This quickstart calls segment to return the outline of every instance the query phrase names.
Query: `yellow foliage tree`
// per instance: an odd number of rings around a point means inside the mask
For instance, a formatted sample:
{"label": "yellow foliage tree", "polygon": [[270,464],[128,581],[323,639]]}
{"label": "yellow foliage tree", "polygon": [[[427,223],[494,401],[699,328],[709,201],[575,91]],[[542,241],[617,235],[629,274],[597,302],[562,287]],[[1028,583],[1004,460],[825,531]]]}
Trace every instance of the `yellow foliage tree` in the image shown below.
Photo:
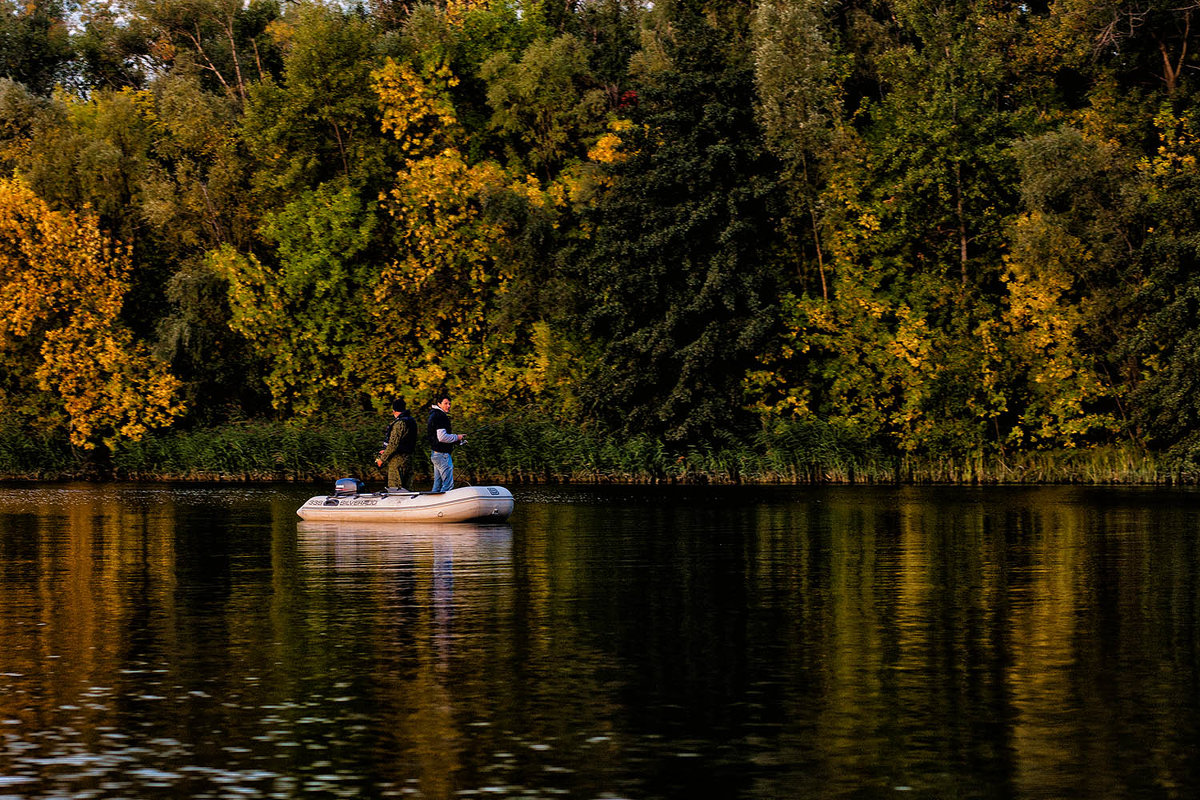
{"label": "yellow foliage tree", "polygon": [[607,129],[588,150],[587,159],[570,165],[560,175],[557,182],[561,184],[564,195],[577,207],[584,207],[596,201],[599,194],[615,185],[610,168],[629,159],[633,153],[628,150],[628,133],[634,125],[629,119],[615,118],[608,122]]}
{"label": "yellow foliage tree", "polygon": [[457,131],[457,118],[449,92],[459,81],[444,61],[427,66],[419,76],[410,64],[396,62],[388,57],[383,67],[372,73],[375,89],[381,100],[383,132],[394,134],[403,153],[410,158],[418,158],[430,155],[449,145]]}
{"label": "yellow foliage tree", "polygon": [[1072,447],[1086,441],[1090,433],[1118,431],[1119,423],[1110,413],[1095,411],[1113,397],[1114,387],[1101,376],[1094,361],[1079,346],[1091,312],[1089,300],[1072,300],[1077,275],[1093,258],[1086,244],[1040,212],[1030,212],[1018,219],[1016,240],[1005,277],[1009,300],[1005,320],[1010,332],[1010,346],[1031,379],[1030,400],[1022,415],[1022,425],[1013,435],[1018,438],[1027,434],[1034,444]]}
{"label": "yellow foliage tree", "polygon": [[544,190],[532,175],[514,179],[493,161],[470,164],[456,145],[461,135],[449,91],[458,81],[444,65],[419,73],[411,67],[389,61],[374,76],[384,118],[384,129],[393,134],[410,160],[398,174],[393,189],[382,198],[396,223],[397,256],[378,278],[370,311],[374,320],[376,352],[388,354],[367,365],[370,389],[377,397],[404,393],[424,398],[441,385],[456,388],[457,407],[465,413],[478,413],[506,402],[531,400],[547,383],[547,361],[544,350],[554,347],[537,321],[511,317],[509,310],[522,304],[509,301],[517,278],[511,244],[513,219],[492,210],[510,203],[549,211],[566,203],[567,188],[556,184]]}
{"label": "yellow foliage tree", "polygon": [[491,0],[446,0],[444,8],[444,12],[447,22],[453,25],[461,25],[466,16],[473,11],[486,9]]}
{"label": "yellow foliage tree", "polygon": [[[71,442],[88,449],[124,438],[138,439],[150,428],[168,425],[185,410],[177,399],[179,384],[163,363],[153,357],[118,318],[128,286],[129,252],[102,234],[93,215],[52,211],[27,185],[13,179],[0,181],[0,354],[5,355],[0,368],[10,373],[3,382],[29,390],[32,377],[41,391],[52,393],[67,417]],[[45,418],[33,420],[41,425],[52,422]]]}
{"label": "yellow foliage tree", "polygon": [[[380,359],[374,383],[382,396],[405,391],[426,395],[445,383],[471,389],[460,397],[459,407],[468,412],[478,411],[524,383],[522,364],[510,358],[519,348],[517,326],[493,324],[515,275],[498,257],[507,238],[504,226],[483,213],[486,197],[509,190],[505,174],[492,162],[469,166],[457,151],[449,149],[439,155],[414,162],[400,177],[391,193],[389,209],[398,224],[401,253],[382,274],[376,286],[371,310],[380,343],[390,359]],[[398,377],[396,363],[406,367]]]}
{"label": "yellow foliage tree", "polygon": [[[903,302],[887,299],[865,287],[846,283],[832,303],[816,298],[784,297],[786,333],[777,345],[780,349],[763,356],[764,370],[750,373],[749,385],[772,390],[778,398],[772,405],[761,404],[756,408],[761,412],[801,417],[816,413],[863,430],[886,432],[901,450],[917,450],[934,423],[925,407],[930,391],[944,367],[936,335],[922,315]],[[787,362],[807,361],[806,354],[819,355],[820,375],[789,375]],[[817,406],[809,384],[814,377],[827,394]]]}

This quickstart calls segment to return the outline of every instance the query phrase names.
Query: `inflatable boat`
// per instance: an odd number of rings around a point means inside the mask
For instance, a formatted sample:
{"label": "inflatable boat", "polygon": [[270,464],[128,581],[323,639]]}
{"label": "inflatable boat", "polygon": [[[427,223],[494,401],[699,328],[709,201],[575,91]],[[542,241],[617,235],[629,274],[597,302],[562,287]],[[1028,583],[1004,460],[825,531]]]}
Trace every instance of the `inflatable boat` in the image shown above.
{"label": "inflatable boat", "polygon": [[334,494],[313,496],[296,511],[303,520],[327,520],[373,522],[422,522],[427,523],[503,521],[511,515],[514,505],[513,495],[506,489],[498,486],[475,486],[458,488],[442,493],[425,493],[408,491],[367,493],[362,492],[362,484],[355,479],[342,479],[337,482]]}

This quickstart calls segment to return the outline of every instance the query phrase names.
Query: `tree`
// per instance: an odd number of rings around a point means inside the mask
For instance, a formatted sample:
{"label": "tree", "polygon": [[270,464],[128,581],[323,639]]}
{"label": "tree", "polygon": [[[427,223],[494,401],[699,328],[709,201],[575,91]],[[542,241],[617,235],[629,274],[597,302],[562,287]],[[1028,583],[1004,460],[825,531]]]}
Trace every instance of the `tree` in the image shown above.
{"label": "tree", "polygon": [[1130,170],[1123,154],[1109,142],[1097,141],[1076,129],[1066,128],[1021,140],[1013,149],[1021,169],[1021,185],[1026,211],[1015,222],[1005,278],[1007,301],[1005,320],[1021,381],[1014,405],[1022,411],[1010,438],[1014,444],[1071,446],[1104,440],[1120,428],[1117,403],[1119,389],[1108,367],[1122,333],[1118,327],[1131,316],[1128,296],[1121,285],[1124,260],[1129,256],[1123,229],[1128,211],[1120,195]]}
{"label": "tree", "polygon": [[154,35],[150,25],[140,16],[124,13],[115,3],[92,0],[83,4],[80,15],[83,30],[73,36],[78,78],[83,87],[97,89],[143,88],[153,70]]}
{"label": "tree", "polygon": [[1014,50],[1026,23],[1019,9],[965,3],[854,5],[825,18],[825,9],[797,2],[760,5],[758,14],[759,112],[770,144],[789,164],[793,207],[811,219],[808,251],[823,281],[793,280],[782,298],[784,332],[761,350],[761,368],[748,377],[760,410],[771,414],[813,415],[855,427],[899,452],[959,455],[1003,442],[1008,432],[1001,420],[1009,411],[1009,357],[997,316],[1007,226],[1018,207],[1014,186],[1015,164],[1006,146],[1025,124],[1010,98],[1029,91],[1003,55]]}
{"label": "tree", "polygon": [[48,95],[65,76],[66,66],[74,54],[64,17],[64,3],[60,0],[0,0],[0,77],[21,83],[37,95]]}
{"label": "tree", "polygon": [[887,199],[881,231],[895,239],[894,254],[912,266],[956,276],[963,287],[993,288],[999,274],[999,253],[1007,220],[1017,205],[1014,165],[1005,145],[1021,131],[1005,97],[1017,80],[1003,54],[1023,34],[1020,19],[1005,11],[956,0],[929,4],[899,0],[894,4],[897,42],[878,57],[878,79],[885,92],[880,101],[866,105],[862,135],[873,151],[875,191]]}
{"label": "tree", "polygon": [[377,98],[371,87],[370,73],[377,66],[375,33],[363,19],[321,6],[305,6],[273,26],[283,54],[283,70],[278,80],[268,78],[250,88],[242,124],[243,138],[256,162],[254,180],[266,204],[275,204],[340,175],[370,196],[376,196],[394,169],[387,160]]}
{"label": "tree", "polygon": [[308,416],[320,410],[334,397],[346,401],[358,398],[365,362],[373,357],[366,326],[365,289],[374,270],[362,255],[374,239],[374,208],[364,204],[346,180],[338,179],[303,193],[278,212],[268,215],[260,233],[275,249],[267,258],[244,254],[227,245],[209,254],[209,266],[227,283],[232,329],[246,336],[268,365],[266,380],[275,408]]}
{"label": "tree", "polygon": [[[12,169],[55,209],[66,210],[90,207],[101,226],[130,248],[130,288],[121,314],[138,339],[149,340],[162,332],[156,351],[189,386],[188,394],[219,406],[242,393],[242,381],[222,367],[216,353],[239,352],[238,338],[226,326],[223,342],[214,323],[229,313],[209,307],[202,312],[184,307],[189,300],[200,300],[204,292],[181,290],[187,282],[206,274],[200,257],[208,249],[225,242],[243,246],[251,240],[256,223],[248,196],[247,165],[237,137],[237,101],[203,90],[198,72],[181,59],[172,71],[156,76],[145,89],[95,90],[86,98],[61,93],[40,101],[9,87],[5,92],[6,150]],[[205,353],[196,349],[203,345],[215,348]],[[181,289],[172,296],[169,287]]]}
{"label": "tree", "polygon": [[31,145],[38,119],[45,111],[48,101],[33,95],[22,85],[6,78],[0,78],[0,169],[4,175],[11,175],[19,169]]}
{"label": "tree", "polygon": [[829,300],[829,282],[826,273],[826,255],[821,228],[823,224],[820,198],[840,137],[844,137],[841,83],[845,67],[831,40],[832,30],[821,3],[810,0],[769,0],[758,5],[753,21],[758,112],[767,144],[788,166],[786,181],[794,196],[791,203],[800,219],[788,218],[787,229],[805,231],[807,235],[795,234],[801,243],[796,251],[809,254],[816,263],[822,298]]}
{"label": "tree", "polygon": [[18,165],[18,171],[30,186],[53,207],[63,209],[90,207],[100,218],[100,225],[128,243],[135,241],[141,221],[133,211],[149,156],[153,135],[146,110],[150,99],[149,94],[128,90],[101,90],[86,98],[60,93],[35,118],[24,158]]}
{"label": "tree", "polygon": [[1114,350],[1131,363],[1124,370],[1135,420],[1152,446],[1170,449],[1192,466],[1200,462],[1200,371],[1200,212],[1200,177],[1196,169],[1200,153],[1200,115],[1195,107],[1179,113],[1165,102],[1156,118],[1157,144],[1154,154],[1139,161],[1135,213],[1129,217],[1136,247],[1130,266],[1131,277],[1137,277],[1136,290],[1128,304],[1136,325]]}
{"label": "tree", "polygon": [[497,53],[482,66],[481,75],[488,83],[488,99],[493,111],[491,124],[511,138],[508,152],[513,171],[522,172],[525,164],[548,182],[570,155],[582,156],[583,143],[588,137],[597,135],[605,99],[602,91],[586,87],[589,74],[587,53],[582,43],[572,35],[562,35],[550,41],[538,40],[531,44],[516,62],[507,52]]}
{"label": "tree", "polygon": [[1163,88],[1168,96],[1174,96],[1185,81],[1189,71],[1195,69],[1200,32],[1200,4],[1194,0],[1137,0],[1059,0],[1053,4],[1053,26],[1059,29],[1059,40],[1078,58],[1095,59],[1122,75],[1124,82],[1131,86]]}
{"label": "tree", "polygon": [[[150,429],[167,425],[184,411],[176,397],[179,384],[119,320],[121,308],[128,287],[129,253],[100,232],[95,216],[53,211],[22,182],[6,180],[0,182],[0,372],[5,394],[27,401],[34,388],[51,394],[65,414],[72,443],[89,449],[121,439],[137,439]],[[34,422],[53,426],[54,417],[40,416]]]}
{"label": "tree", "polygon": [[529,262],[519,248],[520,227],[543,211],[548,217],[563,200],[561,187],[542,188],[535,179],[512,178],[493,160],[470,161],[458,147],[466,137],[450,95],[458,76],[436,58],[420,69],[389,60],[375,75],[387,132],[391,132],[407,159],[388,194],[387,208],[395,223],[394,258],[383,271],[373,290],[371,312],[376,322],[373,340],[391,358],[371,362],[374,372],[369,384],[377,394],[430,393],[441,385],[455,386],[458,405],[469,413],[529,402],[545,385],[548,369],[537,353],[538,343],[549,346],[545,328],[537,329],[537,306],[522,302],[530,295],[517,292],[534,278],[523,270]]}
{"label": "tree", "polygon": [[737,427],[735,415],[742,402],[742,381],[776,319],[771,224],[778,195],[777,164],[762,148],[753,116],[753,68],[738,43],[739,25],[710,21],[685,9],[670,21],[674,35],[662,42],[670,63],[664,71],[650,74],[639,92],[639,108],[622,149],[629,157],[613,164],[614,184],[584,216],[594,238],[578,251],[577,301],[587,334],[602,343],[594,373],[581,389],[591,415],[634,431],[649,431],[677,440],[706,440]]}
{"label": "tree", "polygon": [[158,259],[156,247],[142,247],[148,226],[142,213],[146,179],[151,175],[152,150],[156,134],[153,122],[153,96],[145,91],[125,90],[99,90],[85,98],[58,92],[34,117],[28,139],[16,167],[17,174],[54,209],[69,210],[89,207],[98,217],[98,225],[131,248],[130,302],[125,305],[125,318],[139,337],[149,337],[165,307],[163,288],[170,275],[170,266]]}
{"label": "tree", "polygon": [[186,53],[207,81],[207,88],[223,92],[231,98],[244,103],[249,85],[270,75],[277,66],[277,59],[267,35],[268,26],[279,14],[278,0],[135,0],[131,0],[132,13],[148,22],[161,35],[152,52],[161,61],[171,65]]}

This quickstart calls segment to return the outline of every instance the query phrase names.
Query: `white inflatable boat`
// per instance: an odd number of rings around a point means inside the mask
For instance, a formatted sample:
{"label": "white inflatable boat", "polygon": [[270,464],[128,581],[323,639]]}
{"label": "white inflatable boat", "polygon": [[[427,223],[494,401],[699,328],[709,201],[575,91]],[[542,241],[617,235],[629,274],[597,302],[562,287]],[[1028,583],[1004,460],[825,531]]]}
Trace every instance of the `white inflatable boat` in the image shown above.
{"label": "white inflatable boat", "polygon": [[399,492],[362,493],[362,484],[352,478],[337,481],[334,494],[312,497],[296,511],[303,520],[329,520],[373,522],[463,522],[504,521],[511,515],[514,505],[513,495],[506,489],[498,486],[477,486],[457,488],[443,493]]}

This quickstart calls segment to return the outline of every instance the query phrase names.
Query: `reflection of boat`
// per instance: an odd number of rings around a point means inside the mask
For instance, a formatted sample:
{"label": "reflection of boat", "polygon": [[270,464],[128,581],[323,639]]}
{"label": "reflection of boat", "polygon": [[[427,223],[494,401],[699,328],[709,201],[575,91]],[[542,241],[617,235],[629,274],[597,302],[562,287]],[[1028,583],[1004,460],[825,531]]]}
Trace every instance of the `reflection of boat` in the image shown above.
{"label": "reflection of boat", "polygon": [[297,523],[297,530],[305,540],[315,540],[336,537],[348,540],[371,541],[393,539],[400,533],[410,540],[429,541],[469,542],[477,539],[504,538],[511,536],[512,527],[508,522],[444,523],[363,522],[355,520],[347,521],[334,520],[322,521],[303,520]]}
{"label": "reflection of boat", "polygon": [[453,489],[445,493],[387,492],[367,494],[340,491],[334,494],[311,497],[296,513],[305,520],[330,520],[380,522],[455,522],[504,521],[512,514],[514,503],[512,494],[506,488],[495,486],[473,486]]}
{"label": "reflection of boat", "polygon": [[506,564],[512,561],[512,527],[506,523],[375,523],[352,521],[313,521],[301,520],[297,526],[299,548],[308,561],[341,569],[391,565],[425,557],[443,560],[452,557],[458,562],[478,566],[482,564]]}

